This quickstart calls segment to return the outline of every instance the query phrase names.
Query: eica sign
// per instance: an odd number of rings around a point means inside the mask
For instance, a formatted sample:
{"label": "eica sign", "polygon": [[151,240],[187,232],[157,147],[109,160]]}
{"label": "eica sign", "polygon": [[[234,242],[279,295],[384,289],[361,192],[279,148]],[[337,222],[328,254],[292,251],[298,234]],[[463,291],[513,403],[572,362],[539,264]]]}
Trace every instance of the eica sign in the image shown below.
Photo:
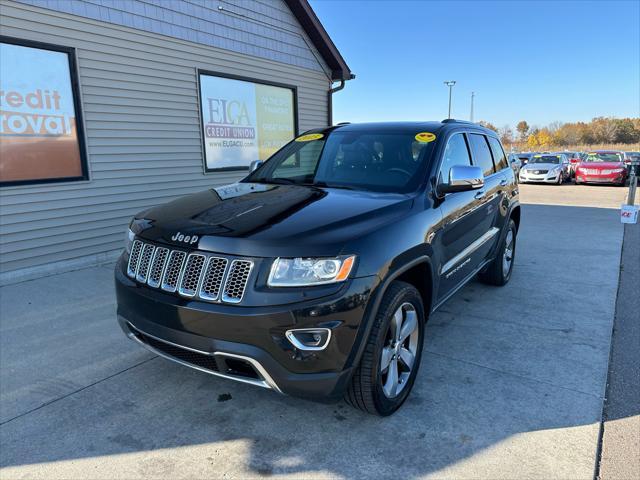
{"label": "eica sign", "polygon": [[200,71],[199,75],[200,105],[205,157],[205,170],[248,168],[252,161],[260,159],[264,160],[295,136],[295,110],[293,89],[281,86],[270,85],[247,79],[229,78]]}
{"label": "eica sign", "polygon": [[24,93],[16,90],[6,91],[0,90],[0,134],[9,135],[54,136],[70,135],[74,133],[72,127],[70,117],[61,111],[61,94],[56,90],[46,90],[38,89],[34,91]]}

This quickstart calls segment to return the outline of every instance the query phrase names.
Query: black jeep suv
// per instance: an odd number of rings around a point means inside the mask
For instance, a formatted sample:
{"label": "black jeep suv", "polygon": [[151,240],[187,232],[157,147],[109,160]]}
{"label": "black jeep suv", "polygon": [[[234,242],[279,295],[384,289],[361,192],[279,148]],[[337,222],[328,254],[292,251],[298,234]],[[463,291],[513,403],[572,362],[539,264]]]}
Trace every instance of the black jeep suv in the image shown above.
{"label": "black jeep suv", "polygon": [[130,338],[159,355],[207,373],[311,399],[346,399],[350,404],[370,413],[389,415],[408,397],[419,367],[427,317],[475,275],[493,285],[506,285],[512,272],[520,212],[517,183],[495,132],[467,122],[447,120],[440,122],[349,124],[310,131],[290,142],[240,182],[190,195],[138,214],[129,225],[126,248],[115,269],[119,324]]}

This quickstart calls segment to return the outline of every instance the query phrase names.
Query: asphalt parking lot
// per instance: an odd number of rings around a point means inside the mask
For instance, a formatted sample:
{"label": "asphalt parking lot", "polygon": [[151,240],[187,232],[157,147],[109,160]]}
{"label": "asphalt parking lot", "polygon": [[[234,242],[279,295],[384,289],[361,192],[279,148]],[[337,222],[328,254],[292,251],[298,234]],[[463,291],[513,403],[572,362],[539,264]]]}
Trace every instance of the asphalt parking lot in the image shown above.
{"label": "asphalt parking lot", "polygon": [[465,287],[430,319],[421,369],[413,393],[401,411],[385,419],[365,415],[343,404],[324,405],[276,395],[269,391],[212,377],[153,356],[126,339],[116,325],[111,264],[3,287],[0,291],[0,478],[242,478],[275,475],[292,478],[382,478],[594,478],[616,298],[623,233],[618,211],[627,189],[612,187],[524,185],[521,192],[523,211],[513,278],[504,289],[473,283]]}

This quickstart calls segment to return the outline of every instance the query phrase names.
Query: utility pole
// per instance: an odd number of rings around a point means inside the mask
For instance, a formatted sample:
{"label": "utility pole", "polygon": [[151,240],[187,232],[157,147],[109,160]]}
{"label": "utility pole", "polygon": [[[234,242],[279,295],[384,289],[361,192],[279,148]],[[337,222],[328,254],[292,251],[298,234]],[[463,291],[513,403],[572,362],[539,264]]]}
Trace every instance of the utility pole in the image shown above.
{"label": "utility pole", "polygon": [[449,87],[449,101],[448,114],[448,118],[451,118],[452,95],[452,89],[453,87],[456,83],[456,81],[445,81],[444,84]]}
{"label": "utility pole", "polygon": [[470,121],[473,122],[474,120],[474,102],[475,92],[472,91],[471,94],[471,102],[470,117]]}

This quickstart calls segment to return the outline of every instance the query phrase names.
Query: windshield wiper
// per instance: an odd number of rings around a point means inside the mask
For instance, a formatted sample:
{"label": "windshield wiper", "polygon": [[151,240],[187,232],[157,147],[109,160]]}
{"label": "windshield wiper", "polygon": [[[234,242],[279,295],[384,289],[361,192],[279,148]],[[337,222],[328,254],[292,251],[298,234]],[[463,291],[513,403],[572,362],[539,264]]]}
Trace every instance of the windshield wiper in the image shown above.
{"label": "windshield wiper", "polygon": [[357,188],[352,186],[344,185],[332,185],[325,183],[327,182],[319,181],[321,182],[317,182],[306,184],[304,185],[313,186],[324,188],[334,188],[338,189],[355,190],[365,190],[362,188]]}
{"label": "windshield wiper", "polygon": [[262,183],[275,184],[281,184],[285,185],[294,184],[299,185],[301,184],[291,179],[282,177],[277,177],[279,178],[263,179],[261,181]]}

